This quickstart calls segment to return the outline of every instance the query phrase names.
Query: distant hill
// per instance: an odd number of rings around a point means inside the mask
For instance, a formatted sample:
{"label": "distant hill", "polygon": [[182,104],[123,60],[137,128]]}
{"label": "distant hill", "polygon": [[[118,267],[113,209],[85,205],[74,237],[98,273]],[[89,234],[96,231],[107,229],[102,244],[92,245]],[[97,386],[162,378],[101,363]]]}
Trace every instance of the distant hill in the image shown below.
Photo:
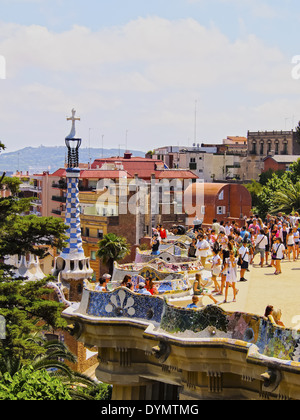
{"label": "distant hill", "polygon": [[[4,172],[27,171],[31,174],[49,170],[50,172],[54,172],[57,169],[64,166],[67,153],[67,150],[65,146],[50,147],[41,146],[36,148],[28,147],[17,151],[6,153],[0,153],[0,172]],[[118,156],[124,154],[124,149],[112,149],[80,148],[80,163],[88,163],[90,159],[92,163],[96,158]],[[137,151],[130,151],[134,156],[141,157],[145,157],[145,152]]]}

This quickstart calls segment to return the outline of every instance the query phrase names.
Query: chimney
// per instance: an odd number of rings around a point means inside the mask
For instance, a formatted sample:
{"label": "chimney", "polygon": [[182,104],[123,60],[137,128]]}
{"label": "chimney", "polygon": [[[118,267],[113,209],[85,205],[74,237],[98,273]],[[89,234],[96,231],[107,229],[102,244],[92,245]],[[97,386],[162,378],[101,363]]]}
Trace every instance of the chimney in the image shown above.
{"label": "chimney", "polygon": [[128,151],[127,150],[124,154],[124,159],[131,159],[132,155],[133,154]]}

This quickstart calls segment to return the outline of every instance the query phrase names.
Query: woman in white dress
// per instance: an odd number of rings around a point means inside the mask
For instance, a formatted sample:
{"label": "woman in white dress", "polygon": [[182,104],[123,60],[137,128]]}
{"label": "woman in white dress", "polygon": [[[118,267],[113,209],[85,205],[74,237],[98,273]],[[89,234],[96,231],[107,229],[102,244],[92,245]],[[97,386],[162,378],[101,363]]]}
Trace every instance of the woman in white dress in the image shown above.
{"label": "woman in white dress", "polygon": [[222,262],[221,258],[219,254],[219,250],[217,248],[213,248],[213,253],[212,264],[211,269],[212,279],[214,283],[214,288],[213,292],[220,292],[220,287],[217,281],[217,277],[219,277],[221,273],[222,269]]}
{"label": "woman in white dress", "polygon": [[225,260],[224,270],[226,277],[225,294],[225,298],[224,302],[225,304],[227,302],[228,290],[230,284],[233,290],[233,302],[236,302],[236,296],[238,292],[236,288],[237,274],[237,259],[235,256],[234,251],[230,251],[229,256],[230,257]]}

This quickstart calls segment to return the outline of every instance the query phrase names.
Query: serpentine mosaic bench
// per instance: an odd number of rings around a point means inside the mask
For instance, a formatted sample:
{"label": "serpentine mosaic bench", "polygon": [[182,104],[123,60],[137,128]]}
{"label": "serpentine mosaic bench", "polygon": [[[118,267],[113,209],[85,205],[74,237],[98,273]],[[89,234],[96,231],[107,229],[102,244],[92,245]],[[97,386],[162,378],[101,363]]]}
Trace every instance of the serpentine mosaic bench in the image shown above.
{"label": "serpentine mosaic bench", "polygon": [[237,346],[248,348],[248,357],[264,360],[270,358],[276,358],[280,362],[300,369],[300,331],[277,326],[271,323],[268,319],[252,314],[236,312],[227,312],[215,305],[209,305],[202,309],[191,309],[175,307],[159,296],[151,296],[134,293],[125,288],[118,288],[111,292],[93,292],[85,288],[83,298],[78,309],[73,311],[73,315],[87,317],[96,320],[117,319],[121,322],[140,323],[148,324],[149,333],[179,340],[188,340],[205,342],[205,340],[213,340],[219,343],[225,342]]}
{"label": "serpentine mosaic bench", "polygon": [[194,274],[204,269],[200,261],[181,263],[167,263],[157,258],[150,264],[135,264],[137,263],[119,265],[116,261],[114,264],[114,269],[112,279],[112,281],[122,281],[125,275],[131,275],[129,276],[139,275],[145,278],[149,277],[153,280],[158,281],[166,279],[166,277],[172,278],[172,277],[177,275]]}
{"label": "serpentine mosaic bench", "polygon": [[[192,290],[192,284],[190,280],[180,275],[179,274],[178,278],[167,279],[159,281],[154,281],[154,285],[155,285],[158,291],[159,295],[162,295],[168,293],[172,294],[173,293],[177,293],[184,292]],[[131,283],[133,283],[135,293],[139,291],[139,283],[145,283],[145,278],[139,275],[135,275],[131,277]],[[110,281],[107,286],[109,291],[113,290],[120,286],[121,281]]]}
{"label": "serpentine mosaic bench", "polygon": [[135,263],[148,263],[154,260],[155,259],[160,259],[168,263],[175,263],[173,264],[182,263],[195,262],[198,260],[195,258],[191,258],[186,255],[182,255],[181,253],[175,254],[167,250],[161,250],[160,254],[157,256],[153,256],[150,251],[141,251],[138,247],[136,251]]}

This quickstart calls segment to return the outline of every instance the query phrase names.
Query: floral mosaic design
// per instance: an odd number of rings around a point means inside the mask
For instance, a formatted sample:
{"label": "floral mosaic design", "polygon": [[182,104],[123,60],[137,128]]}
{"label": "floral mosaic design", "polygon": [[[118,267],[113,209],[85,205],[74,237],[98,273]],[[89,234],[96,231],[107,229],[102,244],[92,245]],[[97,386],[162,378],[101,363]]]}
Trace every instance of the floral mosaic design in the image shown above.
{"label": "floral mosaic design", "polygon": [[87,311],[88,315],[101,318],[113,318],[137,320],[142,320],[147,323],[152,323],[161,331],[171,334],[181,333],[181,337],[188,336],[190,332],[207,334],[207,338],[213,338],[210,332],[214,332],[216,339],[219,333],[228,339],[238,340],[246,343],[253,344],[257,347],[257,353],[263,357],[271,357],[286,361],[287,363],[300,362],[300,331],[277,327],[267,320],[252,314],[226,312],[220,307],[211,304],[202,309],[187,309],[170,305],[161,297],[145,295],[132,292],[128,289],[120,287],[111,292],[97,292],[89,291],[90,297]]}
{"label": "floral mosaic design", "polygon": [[90,292],[90,298],[88,306],[88,315],[97,317],[116,318],[128,318],[141,319],[153,322],[160,322],[165,303],[163,299],[152,296],[133,293],[129,289],[123,288],[119,288],[111,292]]}

